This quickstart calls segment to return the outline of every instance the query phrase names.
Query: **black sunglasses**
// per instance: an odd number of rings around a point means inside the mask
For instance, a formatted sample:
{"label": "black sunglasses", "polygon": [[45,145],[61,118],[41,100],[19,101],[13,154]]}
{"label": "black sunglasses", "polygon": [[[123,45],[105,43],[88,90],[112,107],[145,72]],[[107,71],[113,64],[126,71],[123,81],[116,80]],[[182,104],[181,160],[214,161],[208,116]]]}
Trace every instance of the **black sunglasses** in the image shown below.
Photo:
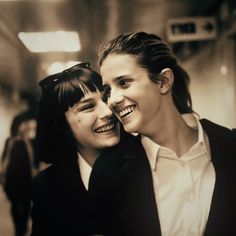
{"label": "black sunglasses", "polygon": [[48,76],[44,79],[39,82],[40,87],[44,90],[45,89],[49,88],[54,85],[59,81],[66,78],[67,76],[73,72],[78,70],[79,69],[91,69],[90,67],[90,63],[86,62],[81,62],[83,63],[79,63],[61,72]]}

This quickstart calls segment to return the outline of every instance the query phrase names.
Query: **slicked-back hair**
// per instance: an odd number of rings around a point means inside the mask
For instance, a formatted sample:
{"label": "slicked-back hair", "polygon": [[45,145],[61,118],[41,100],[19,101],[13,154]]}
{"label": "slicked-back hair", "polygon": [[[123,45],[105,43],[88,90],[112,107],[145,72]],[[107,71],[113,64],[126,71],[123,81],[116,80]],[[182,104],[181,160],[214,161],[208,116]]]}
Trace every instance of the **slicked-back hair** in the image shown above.
{"label": "slicked-back hair", "polygon": [[189,90],[190,77],[187,73],[178,63],[178,61],[168,44],[163,41],[159,36],[153,34],[149,34],[144,32],[138,32],[125,34],[120,35],[109,42],[101,46],[99,50],[99,56],[98,60],[100,67],[109,54],[129,54],[135,56],[139,66],[147,69],[150,78],[155,84],[160,82],[164,79],[159,73],[165,68],[169,68],[173,71],[174,77],[174,82],[172,88],[172,95],[174,103],[178,110],[181,114],[185,113],[189,113],[193,112],[192,107],[192,103],[191,96]]}
{"label": "slicked-back hair", "polygon": [[[36,155],[42,162],[51,163],[69,161],[69,158],[76,157],[77,149],[76,143],[65,117],[65,112],[76,103],[80,101],[84,97],[86,93],[100,91],[102,90],[102,78],[98,73],[88,68],[79,68],[72,72],[60,73],[46,77],[43,81],[50,80],[54,82],[49,84],[49,86],[41,86],[42,90],[42,94],[39,103],[37,119],[36,146]],[[56,77],[56,79],[50,79]]]}

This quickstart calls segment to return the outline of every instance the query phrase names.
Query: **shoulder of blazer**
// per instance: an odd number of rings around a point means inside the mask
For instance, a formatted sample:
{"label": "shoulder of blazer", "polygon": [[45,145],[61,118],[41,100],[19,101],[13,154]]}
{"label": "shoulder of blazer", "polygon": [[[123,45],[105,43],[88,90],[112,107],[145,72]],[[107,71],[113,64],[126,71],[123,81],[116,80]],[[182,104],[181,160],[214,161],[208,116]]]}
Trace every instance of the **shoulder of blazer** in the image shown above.
{"label": "shoulder of blazer", "polygon": [[[229,156],[233,157],[230,159],[235,160],[236,152],[236,143],[235,136],[233,133],[233,131],[227,128],[214,123],[206,119],[205,119],[200,120],[200,121],[204,130],[206,133],[209,139],[210,146],[212,155],[215,156],[220,156],[220,157],[225,156]],[[221,160],[228,160],[228,158],[221,158]],[[216,160],[214,157],[213,160]]]}
{"label": "shoulder of blazer", "polygon": [[32,198],[35,199],[37,199],[41,197],[46,191],[47,193],[47,189],[50,189],[51,183],[55,181],[52,180],[55,178],[55,173],[57,172],[55,166],[52,164],[45,169],[39,172],[33,179],[33,194]]}
{"label": "shoulder of blazer", "polygon": [[126,133],[122,133],[121,140],[119,144],[113,147],[108,149],[98,158],[94,164],[92,172],[90,178],[90,187],[95,185],[101,188],[113,188],[120,180],[124,178],[131,169],[137,162],[136,160],[139,160],[141,155],[142,145],[134,136]]}
{"label": "shoulder of blazer", "polygon": [[60,188],[61,183],[66,183],[65,181],[69,182],[71,178],[75,178],[72,176],[77,176],[79,171],[79,168],[77,164],[77,160],[76,157],[71,157],[71,161],[66,161],[62,162],[54,163],[50,165],[46,168],[38,173],[33,179],[33,197],[46,194],[46,193],[51,191],[53,190],[51,189],[56,187]]}
{"label": "shoulder of blazer", "polygon": [[216,140],[217,142],[217,140],[222,142],[224,140],[230,141],[229,140],[233,141],[234,137],[233,132],[231,129],[227,128],[212,122],[206,119],[201,119],[200,122],[203,128],[211,140],[211,138],[212,138]]}

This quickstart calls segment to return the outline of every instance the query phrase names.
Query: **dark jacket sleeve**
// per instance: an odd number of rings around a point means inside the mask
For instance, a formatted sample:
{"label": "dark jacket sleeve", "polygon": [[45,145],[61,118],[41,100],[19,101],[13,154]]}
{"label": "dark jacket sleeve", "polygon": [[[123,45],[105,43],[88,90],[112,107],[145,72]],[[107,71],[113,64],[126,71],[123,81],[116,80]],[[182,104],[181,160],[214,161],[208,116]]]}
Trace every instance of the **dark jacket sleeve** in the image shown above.
{"label": "dark jacket sleeve", "polygon": [[31,216],[32,220],[32,229],[31,236],[53,235],[55,235],[55,232],[53,232],[54,227],[55,227],[53,222],[54,218],[53,211],[49,210],[54,208],[51,204],[53,203],[52,195],[51,197],[50,195],[50,179],[48,178],[50,174],[48,169],[46,169],[38,174],[34,179],[33,182],[32,206]]}
{"label": "dark jacket sleeve", "polygon": [[26,144],[23,140],[19,140],[15,142],[14,143],[9,153],[9,158],[8,163],[6,168],[4,188],[9,199],[13,201],[30,199],[32,188],[32,174],[30,158],[29,154],[27,150]]}
{"label": "dark jacket sleeve", "polygon": [[44,215],[44,210],[45,206],[43,194],[44,190],[43,189],[44,182],[43,180],[44,176],[40,176],[41,174],[34,178],[33,185],[32,207],[31,215],[32,221],[32,230],[31,235],[34,236],[45,235],[45,232],[47,232],[48,224],[48,216],[46,215]]}

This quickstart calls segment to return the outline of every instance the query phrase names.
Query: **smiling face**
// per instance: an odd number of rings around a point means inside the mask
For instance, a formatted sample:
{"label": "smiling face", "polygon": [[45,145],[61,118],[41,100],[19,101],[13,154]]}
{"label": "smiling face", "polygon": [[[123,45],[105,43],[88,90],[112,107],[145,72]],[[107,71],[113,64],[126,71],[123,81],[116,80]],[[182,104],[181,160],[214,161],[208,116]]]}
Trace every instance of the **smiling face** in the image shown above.
{"label": "smiling face", "polygon": [[77,103],[70,107],[68,111],[65,112],[65,116],[68,123],[70,127],[74,137],[77,142],[79,150],[82,149],[93,150],[97,150],[109,147],[116,145],[119,141],[120,137],[119,125],[117,121],[114,117],[112,112],[102,99],[102,95],[99,91],[93,92],[95,93],[89,92],[85,93],[85,96]]}
{"label": "smiling face", "polygon": [[147,70],[141,67],[137,63],[137,59],[135,56],[127,54],[111,54],[106,57],[101,66],[100,70],[103,80],[105,90],[109,93],[108,103],[122,123],[126,131],[131,133],[136,132],[146,134],[156,125],[156,119],[161,113],[162,105],[161,107],[162,100],[160,84],[152,82],[149,78]]}

